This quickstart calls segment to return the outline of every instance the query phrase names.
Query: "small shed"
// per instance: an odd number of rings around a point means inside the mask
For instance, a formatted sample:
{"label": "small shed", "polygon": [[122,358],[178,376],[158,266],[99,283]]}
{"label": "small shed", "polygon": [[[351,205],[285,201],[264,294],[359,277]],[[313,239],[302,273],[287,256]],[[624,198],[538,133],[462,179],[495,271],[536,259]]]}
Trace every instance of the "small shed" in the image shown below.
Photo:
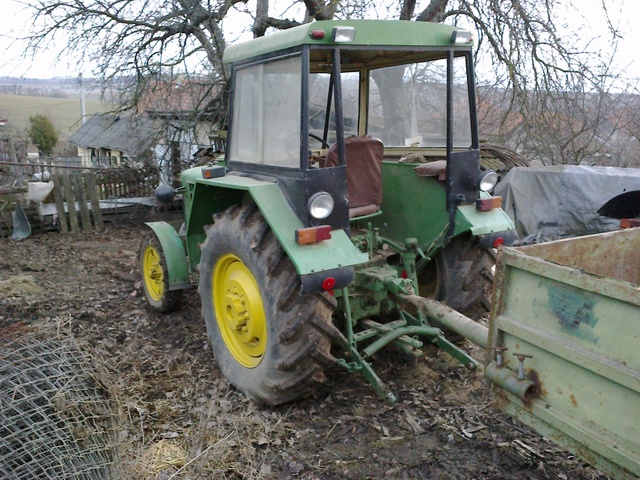
{"label": "small shed", "polygon": [[113,114],[95,114],[87,119],[85,123],[70,137],[70,142],[78,147],[78,156],[82,158],[83,166],[96,166],[119,165],[127,160],[139,161],[144,159],[151,158],[153,148],[157,142],[156,138],[158,131],[153,120],[145,116],[130,117]]}

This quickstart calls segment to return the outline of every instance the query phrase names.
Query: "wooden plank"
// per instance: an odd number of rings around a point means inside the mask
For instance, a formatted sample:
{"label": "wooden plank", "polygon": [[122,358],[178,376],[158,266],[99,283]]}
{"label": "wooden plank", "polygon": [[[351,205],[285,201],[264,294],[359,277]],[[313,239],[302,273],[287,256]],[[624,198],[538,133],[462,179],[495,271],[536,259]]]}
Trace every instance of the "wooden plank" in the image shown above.
{"label": "wooden plank", "polygon": [[54,192],[55,202],[60,230],[62,234],[67,234],[69,231],[67,220],[67,216],[64,205],[63,192],[62,190],[63,186],[63,180],[61,174],[57,174],[53,177],[54,187]]}
{"label": "wooden plank", "polygon": [[103,175],[105,188],[105,199],[109,199],[113,197],[112,180],[111,175],[107,172],[106,171]]}
{"label": "wooden plank", "polygon": [[104,231],[104,224],[101,210],[99,202],[99,195],[95,180],[95,174],[88,172],[84,173],[85,183],[87,187],[87,192],[89,196],[93,214],[95,229],[99,232]]}
{"label": "wooden plank", "polygon": [[9,202],[0,199],[0,237],[7,237],[11,235],[12,231],[12,221],[11,214],[7,214],[5,209],[9,204]]}
{"label": "wooden plank", "polygon": [[93,180],[96,186],[97,191],[98,195],[98,200],[100,200],[105,199],[104,188],[104,182],[102,178],[96,178],[95,173],[93,179]]}
{"label": "wooden plank", "polygon": [[86,233],[92,231],[91,218],[87,203],[87,194],[86,196],[84,181],[82,175],[78,173],[73,175],[73,182],[75,186],[79,206],[80,214],[82,222],[82,231]]}
{"label": "wooden plank", "polygon": [[63,182],[65,191],[65,195],[69,217],[70,229],[72,233],[80,233],[79,222],[78,223],[77,213],[75,205],[75,196],[73,191],[72,184],[67,171],[63,175]]}

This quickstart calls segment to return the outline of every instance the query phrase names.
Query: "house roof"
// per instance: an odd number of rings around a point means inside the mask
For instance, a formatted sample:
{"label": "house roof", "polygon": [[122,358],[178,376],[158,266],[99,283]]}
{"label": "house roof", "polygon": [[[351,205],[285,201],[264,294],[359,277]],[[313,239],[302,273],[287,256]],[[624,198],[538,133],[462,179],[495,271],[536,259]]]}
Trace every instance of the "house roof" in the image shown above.
{"label": "house roof", "polygon": [[113,114],[95,114],[87,119],[85,123],[70,137],[70,142],[84,148],[95,148],[117,150],[135,157],[144,155],[156,143],[155,138],[157,130],[152,119],[143,116],[135,117],[123,117]]}

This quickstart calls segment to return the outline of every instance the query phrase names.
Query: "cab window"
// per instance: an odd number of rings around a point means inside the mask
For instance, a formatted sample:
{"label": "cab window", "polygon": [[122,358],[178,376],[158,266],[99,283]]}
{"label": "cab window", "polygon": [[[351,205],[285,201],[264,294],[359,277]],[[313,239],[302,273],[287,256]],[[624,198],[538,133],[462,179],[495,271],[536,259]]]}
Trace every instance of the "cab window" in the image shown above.
{"label": "cab window", "polygon": [[235,74],[233,113],[231,132],[233,139],[229,160],[256,164],[283,167],[299,168],[300,160],[300,126],[301,104],[300,96],[301,74],[301,56],[297,56],[264,63],[251,65],[237,70]]}

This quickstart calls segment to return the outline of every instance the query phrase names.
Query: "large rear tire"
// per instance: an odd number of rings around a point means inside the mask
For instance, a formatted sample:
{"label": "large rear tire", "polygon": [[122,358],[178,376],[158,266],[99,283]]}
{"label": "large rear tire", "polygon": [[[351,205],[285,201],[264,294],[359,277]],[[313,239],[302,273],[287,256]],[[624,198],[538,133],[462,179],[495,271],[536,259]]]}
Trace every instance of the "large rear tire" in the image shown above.
{"label": "large rear tire", "polygon": [[419,291],[422,296],[435,298],[470,318],[478,320],[491,310],[491,296],[493,285],[493,268],[495,264],[494,258],[490,251],[480,247],[476,239],[468,235],[463,235],[454,239],[436,255],[434,259],[418,273]]}
{"label": "large rear tire", "polygon": [[143,289],[149,306],[157,312],[166,313],[177,310],[180,305],[182,297],[182,290],[169,290],[169,279],[166,259],[161,245],[155,234],[151,234],[142,240],[139,251],[139,262]]}
{"label": "large rear tire", "polygon": [[216,215],[201,250],[199,291],[202,305],[202,313],[215,357],[221,371],[230,383],[253,399],[271,405],[281,404],[305,395],[322,375],[324,368],[335,360],[330,353],[331,342],[328,332],[332,332],[331,316],[337,302],[327,294],[301,295],[299,276],[256,205],[233,205],[226,212]]}

